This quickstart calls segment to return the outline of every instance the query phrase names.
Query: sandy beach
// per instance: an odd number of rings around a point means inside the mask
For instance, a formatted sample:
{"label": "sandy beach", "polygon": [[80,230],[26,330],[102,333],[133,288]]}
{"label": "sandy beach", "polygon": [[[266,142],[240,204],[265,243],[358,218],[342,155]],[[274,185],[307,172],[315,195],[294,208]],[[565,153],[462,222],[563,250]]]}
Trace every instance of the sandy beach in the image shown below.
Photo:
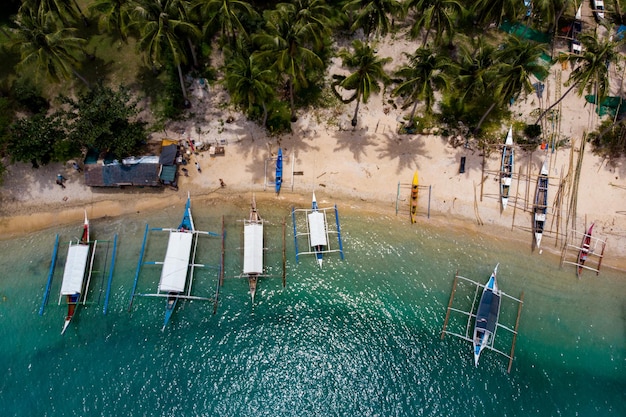
{"label": "sandy beach", "polygon": [[[574,169],[583,135],[597,125],[593,107],[572,93],[561,102],[562,121],[557,134],[569,143],[553,152],[536,151],[529,153],[517,148],[511,199],[503,212],[499,198],[500,148],[491,149],[487,156],[470,141],[468,146],[452,146],[466,139],[428,134],[398,135],[399,122],[406,112],[388,105],[390,89],[361,105],[358,125],[353,129],[350,123],[355,104],[298,112],[299,120],[292,125],[293,134],[272,137],[235,110],[224,110],[220,104],[229,101],[225,91],[219,84],[206,89],[193,81],[189,87],[195,119],[170,124],[166,131],[152,133],[151,140],[157,143],[166,138],[184,141],[189,138],[200,144],[223,144],[226,154],[212,157],[207,150],[192,154],[187,177],[180,174],[178,190],[141,188],[95,189],[85,186],[82,174],[73,169],[71,163],[47,165],[34,170],[27,163],[7,166],[0,203],[0,236],[5,239],[61,224],[80,221],[84,208],[92,219],[150,210],[182,202],[189,191],[195,197],[248,202],[253,192],[260,204],[269,205],[276,201],[308,206],[311,192],[315,191],[320,202],[336,203],[353,209],[394,214],[398,205],[398,218],[409,226],[409,186],[415,170],[419,172],[420,183],[418,228],[420,222],[434,222],[443,226],[452,224],[484,234],[517,240],[525,252],[538,257],[543,249],[560,255],[566,236],[571,237],[572,220],[566,224],[572,181],[564,181]],[[626,197],[626,185],[623,160],[615,167],[594,155],[589,144],[585,150],[578,191],[575,226],[579,232],[595,221],[594,236],[608,241],[602,266],[626,269],[626,213],[623,208]],[[537,177],[545,157],[550,159],[550,185],[548,218],[541,250],[532,248],[531,214]],[[559,81],[566,82],[570,70],[556,63],[546,81],[542,102],[533,94],[515,103],[511,111],[516,119],[533,124],[540,104],[545,108],[560,95]],[[284,154],[284,183],[279,197],[273,192],[274,159],[280,146]],[[398,39],[379,49],[379,55],[398,57],[401,51],[411,47],[403,40]],[[64,190],[54,182],[59,172],[67,179]],[[341,73],[340,61],[336,59],[328,74]],[[459,173],[460,157],[466,157],[465,172]],[[395,60],[387,68],[393,71],[400,61]],[[502,143],[509,126],[502,126]],[[194,162],[199,162],[202,172],[195,170]],[[514,132],[514,139],[523,133]],[[226,186],[220,188],[220,178]]]}

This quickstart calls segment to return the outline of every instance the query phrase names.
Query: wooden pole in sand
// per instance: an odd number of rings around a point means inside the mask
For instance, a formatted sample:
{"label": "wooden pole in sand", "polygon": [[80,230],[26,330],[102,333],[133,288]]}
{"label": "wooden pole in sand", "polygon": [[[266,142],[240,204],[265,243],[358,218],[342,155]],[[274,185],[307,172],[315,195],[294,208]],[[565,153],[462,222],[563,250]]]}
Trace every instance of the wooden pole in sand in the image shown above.
{"label": "wooden pole in sand", "polygon": [[286,286],[286,222],[284,217],[283,219],[283,225],[282,223],[283,231],[282,229],[283,233],[282,239],[283,243],[282,258],[282,278],[283,288],[287,287]]}
{"label": "wooden pole in sand", "polygon": [[523,291],[520,297],[517,317],[515,326],[513,339],[512,344],[512,346],[509,358],[510,358],[508,367],[507,371],[509,374],[512,366],[512,364],[514,355],[514,351],[516,342],[517,334],[521,312],[524,297],[524,293]]}
{"label": "wooden pole in sand", "polygon": [[520,166],[519,171],[517,184],[516,193],[515,203],[513,207],[512,225],[511,230],[513,230],[515,222],[515,218],[517,206],[517,204],[519,197],[519,185],[522,174],[522,169]]}
{"label": "wooden pole in sand", "polygon": [[458,269],[454,280],[454,281],[450,299],[449,302],[446,315],[441,333],[441,340],[443,340],[445,335],[445,331],[449,318],[452,304],[455,293],[456,287],[458,280]]}

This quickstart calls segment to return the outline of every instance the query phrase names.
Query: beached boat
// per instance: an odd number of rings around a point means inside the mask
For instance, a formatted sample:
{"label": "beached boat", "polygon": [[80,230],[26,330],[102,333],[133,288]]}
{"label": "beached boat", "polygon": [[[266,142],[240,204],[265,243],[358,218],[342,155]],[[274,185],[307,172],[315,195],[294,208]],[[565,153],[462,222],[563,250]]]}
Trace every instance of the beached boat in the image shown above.
{"label": "beached boat", "polygon": [[537,247],[540,247],[545,225],[547,212],[548,194],[548,185],[549,181],[548,174],[548,161],[546,157],[543,163],[538,179],[536,192],[535,196],[533,228]]}
{"label": "beached boat", "polygon": [[502,210],[506,209],[508,202],[512,180],[514,160],[514,151],[512,130],[512,126],[508,132],[502,152],[501,170],[500,177],[500,191],[502,206]]}
{"label": "beached boat", "polygon": [[481,353],[483,349],[492,347],[494,337],[499,318],[501,293],[498,287],[496,277],[499,263],[495,268],[483,290],[477,310],[472,342],[475,366],[477,366]]}
{"label": "beached boat", "polygon": [[594,224],[593,222],[583,237],[580,248],[577,261],[577,274],[580,279],[585,263],[588,257],[591,250],[592,231],[593,231]]}
{"label": "beached boat", "polygon": [[324,214],[318,210],[318,207],[315,194],[313,191],[312,198],[312,210],[308,215],[310,230],[310,245],[314,250],[319,267],[322,268],[323,260],[323,253],[327,245],[325,221]]}
{"label": "beached boat", "polygon": [[190,207],[190,197],[188,196],[182,220],[178,227],[169,231],[169,239],[165,258],[163,262],[163,267],[158,288],[158,293],[167,293],[163,330],[166,327],[178,302],[179,297],[184,293],[186,285],[190,259],[195,229]]}
{"label": "beached boat", "polygon": [[253,304],[257,286],[258,276],[263,274],[263,246],[264,242],[263,229],[263,221],[258,213],[254,196],[253,195],[250,211],[249,219],[244,222],[244,259],[243,274],[247,275],[248,279],[250,292]]}
{"label": "beached boat", "polygon": [[417,212],[418,196],[418,173],[416,169],[413,177],[411,189],[410,207],[411,223],[416,223]]}
{"label": "beached boat", "polygon": [[282,148],[279,148],[276,163],[275,186],[276,195],[277,194],[279,194],[281,187],[282,183],[283,171],[283,159]]}
{"label": "beached boat", "polygon": [[90,236],[89,223],[86,212],[80,238],[77,242],[70,242],[63,277],[60,294],[60,299],[65,295],[68,309],[61,334],[65,332],[75,314],[78,305],[85,289],[85,278],[90,276],[90,271],[87,271],[88,262],[90,253],[90,244],[89,240]]}

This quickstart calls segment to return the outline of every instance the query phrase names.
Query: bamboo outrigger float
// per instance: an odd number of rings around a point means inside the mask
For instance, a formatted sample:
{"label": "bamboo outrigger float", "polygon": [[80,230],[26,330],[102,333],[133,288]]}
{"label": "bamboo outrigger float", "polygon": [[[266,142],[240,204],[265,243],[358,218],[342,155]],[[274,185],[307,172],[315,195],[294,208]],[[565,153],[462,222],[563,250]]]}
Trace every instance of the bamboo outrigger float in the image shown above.
{"label": "bamboo outrigger float", "polygon": [[[344,260],[344,255],[337,206],[330,208],[319,208],[316,201],[315,193],[312,195],[312,209],[292,209],[292,217],[294,232],[294,238],[296,262],[299,260],[299,255],[310,254],[315,254],[319,267],[322,268],[323,262],[323,255],[327,253],[339,252],[341,259]],[[327,219],[327,211],[334,210],[336,230],[330,230]],[[298,213],[304,213],[306,229],[305,231],[299,231],[297,217]],[[308,250],[300,252],[298,248],[298,239],[307,239]],[[339,248],[334,249],[331,244],[330,234],[336,234]]]}
{"label": "bamboo outrigger float", "polygon": [[[149,229],[147,224],[129,305],[130,311],[135,296],[154,297],[161,297],[166,298],[164,320],[162,330],[165,329],[171,318],[179,299],[189,300],[212,301],[215,305],[218,299],[220,282],[218,281],[215,297],[202,297],[192,295],[194,272],[196,267],[203,267],[207,265],[195,263],[195,258],[199,235],[207,235],[221,238],[223,243],[225,233],[219,234],[196,230],[191,213],[190,197],[188,196],[182,220],[177,228],[155,228],[150,230],[169,232],[169,239],[164,261],[160,262],[143,262],[143,258]],[[148,294],[144,293],[136,293],[137,283],[142,264],[163,265],[158,286],[157,293]],[[222,256],[219,269],[221,276],[223,261]]]}
{"label": "bamboo outrigger float", "polygon": [[[517,299],[506,294],[499,289],[496,278],[498,266],[497,264],[486,285],[456,274],[441,334],[442,340],[446,333],[471,342],[475,367],[477,366],[481,353],[486,349],[493,351],[504,356],[509,359],[508,372],[510,372],[514,355],[514,351],[523,301],[524,293]],[[471,307],[468,311],[453,307],[454,299],[459,281],[467,282],[476,287]],[[503,296],[518,303],[517,319],[513,329],[499,323],[500,305]],[[508,354],[494,347],[497,329],[503,329],[512,333],[513,337],[510,350]],[[446,330],[451,312],[463,314],[468,318],[464,334]],[[483,290],[479,302],[477,303],[478,294],[482,286]]]}

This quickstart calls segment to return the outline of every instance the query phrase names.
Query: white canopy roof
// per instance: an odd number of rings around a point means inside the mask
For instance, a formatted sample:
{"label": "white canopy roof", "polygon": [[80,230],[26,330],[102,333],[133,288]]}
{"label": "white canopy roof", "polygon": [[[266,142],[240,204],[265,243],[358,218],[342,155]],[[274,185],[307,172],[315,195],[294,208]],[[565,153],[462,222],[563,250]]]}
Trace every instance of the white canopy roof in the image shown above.
{"label": "white canopy roof", "polygon": [[194,234],[189,232],[185,232],[171,231],[170,234],[165,259],[164,259],[162,272],[158,289],[159,292],[176,292],[180,293],[184,292],[189,264],[192,243]]}
{"label": "white canopy roof", "polygon": [[259,274],[263,273],[263,223],[251,223],[249,224],[245,224],[244,229],[244,259],[243,274]]}
{"label": "white canopy roof", "polygon": [[310,231],[310,238],[311,246],[314,247],[320,245],[327,246],[324,214],[318,211],[314,211],[308,214],[309,227]]}
{"label": "white canopy roof", "polygon": [[80,294],[82,291],[83,281],[85,274],[85,270],[89,254],[89,245],[74,244],[70,244],[68,251],[67,259],[64,271],[63,279],[61,287],[61,295],[69,295]]}

